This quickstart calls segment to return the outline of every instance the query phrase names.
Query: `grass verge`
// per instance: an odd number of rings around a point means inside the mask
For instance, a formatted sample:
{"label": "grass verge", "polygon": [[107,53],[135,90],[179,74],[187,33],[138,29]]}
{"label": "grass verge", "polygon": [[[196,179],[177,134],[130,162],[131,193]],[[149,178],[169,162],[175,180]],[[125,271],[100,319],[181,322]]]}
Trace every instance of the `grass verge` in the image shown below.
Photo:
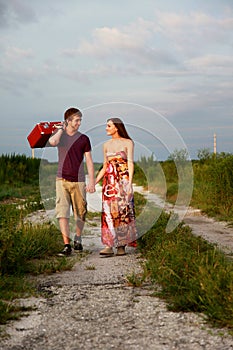
{"label": "grass verge", "polygon": [[193,235],[190,228],[181,223],[173,232],[169,233],[165,231],[169,218],[169,214],[163,213],[154,225],[138,242],[139,248],[146,260],[142,276],[130,276],[130,282],[136,286],[149,278],[155,288],[154,295],[166,299],[168,307],[171,311],[196,312],[203,313],[211,324],[218,326],[233,329],[233,264],[216,246],[207,242],[201,238]]}
{"label": "grass verge", "polygon": [[1,203],[0,206],[0,324],[4,324],[9,320],[18,318],[21,314],[25,312],[25,308],[17,305],[14,300],[18,298],[23,298],[37,293],[35,279],[31,279],[32,275],[49,274],[65,270],[69,270],[85,253],[73,256],[68,259],[64,257],[57,257],[57,252],[62,249],[63,243],[60,231],[54,225],[50,224],[33,225],[28,223],[24,223],[23,219],[28,212],[28,206],[25,210],[25,205],[22,206],[17,203],[11,204]]}

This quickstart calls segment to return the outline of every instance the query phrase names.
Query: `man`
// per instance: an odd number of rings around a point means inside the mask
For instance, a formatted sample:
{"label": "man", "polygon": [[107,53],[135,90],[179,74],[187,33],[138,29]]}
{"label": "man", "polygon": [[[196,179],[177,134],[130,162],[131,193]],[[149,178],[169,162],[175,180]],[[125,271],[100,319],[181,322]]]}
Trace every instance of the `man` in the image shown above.
{"label": "man", "polygon": [[[84,226],[85,218],[87,212],[86,191],[91,193],[95,192],[94,167],[91,152],[91,146],[89,138],[85,135],[79,132],[79,128],[82,120],[82,114],[78,108],[70,108],[64,112],[64,124],[57,126],[57,132],[50,137],[49,142],[51,146],[58,146],[58,168],[56,182],[56,216],[58,220],[64,243],[64,248],[59,255],[62,256],[67,256],[71,254],[72,250],[70,239],[69,221],[70,215],[70,208],[72,205],[72,208],[76,222],[76,233],[74,239],[74,250],[81,251],[83,250],[81,235]],[[85,182],[84,163],[83,164],[84,156],[86,161],[87,169],[89,177],[89,182],[86,186]]]}

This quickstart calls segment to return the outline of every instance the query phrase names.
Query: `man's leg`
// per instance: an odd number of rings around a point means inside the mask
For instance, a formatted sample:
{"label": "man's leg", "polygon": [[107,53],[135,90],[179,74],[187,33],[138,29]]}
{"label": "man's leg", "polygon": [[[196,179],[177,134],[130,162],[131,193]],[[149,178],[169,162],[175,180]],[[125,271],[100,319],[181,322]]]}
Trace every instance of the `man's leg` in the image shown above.
{"label": "man's leg", "polygon": [[63,239],[64,245],[64,249],[57,255],[62,256],[67,256],[71,255],[72,251],[72,249],[70,243],[69,225],[69,219],[64,217],[62,217],[57,220],[59,220],[59,224]]}
{"label": "man's leg", "polygon": [[79,218],[76,220],[76,237],[81,237],[85,222],[83,221]]}
{"label": "man's leg", "polygon": [[84,221],[82,221],[82,220],[78,218],[76,221],[76,233],[74,239],[74,250],[78,251],[82,251],[83,250],[82,241],[82,233],[84,225]]}
{"label": "man's leg", "polygon": [[76,219],[76,233],[74,239],[74,249],[77,250],[83,250],[82,243],[82,239],[81,237],[85,222],[85,218],[87,210],[86,195],[85,187],[85,183],[81,182],[77,182],[75,187],[73,193],[71,194],[73,211]]}
{"label": "man's leg", "polygon": [[64,244],[70,244],[70,240],[69,223],[69,219],[67,218],[59,218],[59,222],[60,230],[62,234]]}
{"label": "man's leg", "polygon": [[57,180],[56,183],[56,215],[58,219],[59,225],[63,240],[64,244],[64,248],[60,254],[59,252],[59,256],[67,256],[71,254],[72,250],[70,243],[69,217],[70,204],[69,187],[69,183],[62,180]]}

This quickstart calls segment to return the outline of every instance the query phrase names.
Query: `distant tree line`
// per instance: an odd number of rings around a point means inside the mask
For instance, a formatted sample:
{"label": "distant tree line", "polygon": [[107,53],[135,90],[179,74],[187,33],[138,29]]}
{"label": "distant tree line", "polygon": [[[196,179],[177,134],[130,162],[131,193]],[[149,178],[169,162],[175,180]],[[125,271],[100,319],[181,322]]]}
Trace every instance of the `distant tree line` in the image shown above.
{"label": "distant tree line", "polygon": [[7,184],[11,185],[21,183],[25,184],[29,184],[33,183],[38,180],[38,175],[40,163],[41,160],[37,158],[34,159],[25,155],[9,154],[11,155],[0,155],[0,180],[1,184]]}

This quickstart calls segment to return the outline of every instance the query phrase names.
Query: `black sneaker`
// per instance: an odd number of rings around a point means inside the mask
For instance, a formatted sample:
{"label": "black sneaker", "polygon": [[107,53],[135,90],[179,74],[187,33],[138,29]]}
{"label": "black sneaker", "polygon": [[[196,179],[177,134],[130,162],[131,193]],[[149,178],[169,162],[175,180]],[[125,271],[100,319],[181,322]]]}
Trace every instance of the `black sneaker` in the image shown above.
{"label": "black sneaker", "polygon": [[77,241],[74,241],[74,250],[77,251],[83,251],[83,247],[81,243]]}
{"label": "black sneaker", "polygon": [[70,245],[65,245],[64,249],[57,255],[60,256],[70,256],[72,252],[72,249]]}

